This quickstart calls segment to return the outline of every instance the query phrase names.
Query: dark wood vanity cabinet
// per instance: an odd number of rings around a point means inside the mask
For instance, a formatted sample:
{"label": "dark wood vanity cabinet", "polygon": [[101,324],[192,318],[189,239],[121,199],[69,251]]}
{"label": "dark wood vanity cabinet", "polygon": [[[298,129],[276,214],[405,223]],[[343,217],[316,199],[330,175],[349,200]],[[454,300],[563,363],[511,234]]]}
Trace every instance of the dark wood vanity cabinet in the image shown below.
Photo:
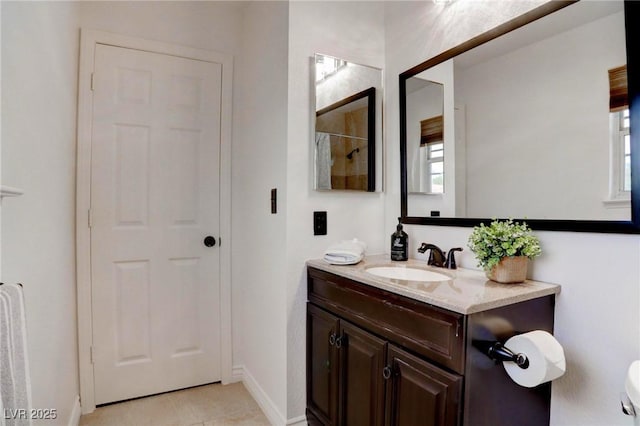
{"label": "dark wood vanity cabinet", "polygon": [[[308,305],[307,314],[307,405],[318,419],[318,425],[337,425],[338,407],[338,353],[334,348],[336,336],[339,330],[339,322],[338,318],[312,305]],[[314,424],[310,418],[309,423]]]}
{"label": "dark wood vanity cabinet", "polygon": [[458,375],[449,373],[426,361],[412,355],[390,344],[387,355],[387,360],[392,376],[386,383],[387,387],[386,424],[395,426],[406,425],[416,425],[453,426],[458,424],[460,403],[460,397],[462,389],[462,377]]}
{"label": "dark wood vanity cabinet", "polygon": [[368,426],[399,425],[432,425],[452,426],[457,424],[462,377],[448,373],[386,341],[309,303],[308,308],[308,415],[310,424]]}
{"label": "dark wood vanity cabinet", "polygon": [[308,343],[308,405],[321,424],[330,425],[346,424],[375,426],[384,424],[384,380],[382,374],[384,366],[387,342],[325,311],[310,304],[307,311]]}
{"label": "dark wood vanity cabinet", "polygon": [[[345,286],[348,281],[322,271],[310,270],[310,290],[307,314],[307,416],[309,424],[362,426],[415,425],[458,426],[462,387],[462,376],[448,372],[402,348],[396,341],[407,340],[427,353],[438,353],[438,357],[451,361],[449,336],[462,342],[458,322],[462,317],[454,313],[454,318],[441,318],[441,312],[425,312],[420,305],[408,300],[395,304],[388,300],[380,300],[381,306],[364,306],[372,303],[373,294],[367,294],[366,286],[352,282]],[[423,323],[437,324],[437,330],[431,330],[432,341],[423,338],[420,328]],[[363,301],[347,297],[331,300],[331,294],[359,296]],[[378,315],[366,317],[361,314],[379,308]],[[404,326],[406,331],[403,338],[399,337]]]}
{"label": "dark wood vanity cabinet", "polygon": [[[536,329],[552,329],[553,297],[539,298],[537,302],[514,305],[472,315],[463,315],[389,292],[314,268],[308,267],[307,341],[307,420],[309,425],[362,426],[396,425],[401,426],[477,426],[548,425],[549,417],[550,386],[543,385],[532,390],[517,386],[508,377],[501,366],[471,347],[473,339],[490,337],[483,325],[487,318],[492,319],[497,316],[519,328],[531,326]],[[542,315],[543,320],[517,319],[523,314],[528,317]]]}

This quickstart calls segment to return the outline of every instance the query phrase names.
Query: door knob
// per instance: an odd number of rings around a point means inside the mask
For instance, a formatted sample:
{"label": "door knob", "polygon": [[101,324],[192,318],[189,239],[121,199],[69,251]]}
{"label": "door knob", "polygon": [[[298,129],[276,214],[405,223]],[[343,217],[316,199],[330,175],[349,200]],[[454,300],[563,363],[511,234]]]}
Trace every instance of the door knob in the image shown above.
{"label": "door knob", "polygon": [[216,239],[212,236],[206,236],[204,239],[204,245],[207,247],[212,247],[216,245]]}

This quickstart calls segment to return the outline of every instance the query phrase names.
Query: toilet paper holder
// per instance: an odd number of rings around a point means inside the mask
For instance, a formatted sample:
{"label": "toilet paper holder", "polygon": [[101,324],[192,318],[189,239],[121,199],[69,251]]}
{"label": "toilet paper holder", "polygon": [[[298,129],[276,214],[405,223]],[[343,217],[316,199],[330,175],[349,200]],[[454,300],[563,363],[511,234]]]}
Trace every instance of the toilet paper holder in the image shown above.
{"label": "toilet paper holder", "polygon": [[504,344],[498,341],[474,340],[471,344],[494,361],[507,361],[514,362],[519,367],[526,370],[529,366],[529,360],[525,353],[515,353],[504,345]]}
{"label": "toilet paper holder", "polygon": [[630,399],[628,395],[625,393],[621,393],[620,395],[622,412],[626,415],[634,417],[636,417],[638,414],[634,408],[633,404]]}

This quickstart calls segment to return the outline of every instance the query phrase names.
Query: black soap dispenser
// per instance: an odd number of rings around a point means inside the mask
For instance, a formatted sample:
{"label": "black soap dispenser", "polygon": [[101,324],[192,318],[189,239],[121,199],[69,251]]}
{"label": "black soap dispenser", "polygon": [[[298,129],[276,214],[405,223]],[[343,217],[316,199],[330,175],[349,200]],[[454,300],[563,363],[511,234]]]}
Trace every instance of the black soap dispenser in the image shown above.
{"label": "black soap dispenser", "polygon": [[408,261],[408,235],[403,231],[403,227],[401,223],[401,218],[398,218],[398,222],[397,229],[391,236],[391,260],[396,261]]}

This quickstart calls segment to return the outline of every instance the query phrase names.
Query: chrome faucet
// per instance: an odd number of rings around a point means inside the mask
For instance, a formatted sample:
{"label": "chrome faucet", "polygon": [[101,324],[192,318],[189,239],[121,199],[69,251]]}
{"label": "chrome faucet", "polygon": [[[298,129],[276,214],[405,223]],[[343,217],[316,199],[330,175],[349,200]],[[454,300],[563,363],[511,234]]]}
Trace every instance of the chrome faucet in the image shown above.
{"label": "chrome faucet", "polygon": [[445,252],[437,246],[433,244],[427,243],[422,243],[418,250],[419,253],[424,253],[428,250],[430,250],[429,258],[428,259],[427,264],[433,266],[440,267],[444,267],[448,269],[457,269],[455,258],[455,252],[464,250],[461,248],[452,248],[445,256]]}

